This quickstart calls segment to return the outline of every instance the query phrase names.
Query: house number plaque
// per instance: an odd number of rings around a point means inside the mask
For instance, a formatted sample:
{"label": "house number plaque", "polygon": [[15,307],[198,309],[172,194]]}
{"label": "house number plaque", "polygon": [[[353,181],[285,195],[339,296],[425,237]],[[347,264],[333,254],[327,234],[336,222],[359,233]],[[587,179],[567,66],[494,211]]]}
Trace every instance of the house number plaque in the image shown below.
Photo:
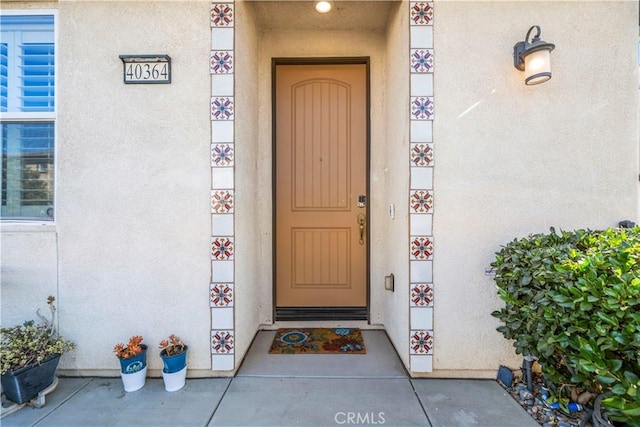
{"label": "house number plaque", "polygon": [[171,83],[171,58],[167,55],[121,55],[119,56],[123,63],[124,67],[123,71],[125,84],[167,84]]}

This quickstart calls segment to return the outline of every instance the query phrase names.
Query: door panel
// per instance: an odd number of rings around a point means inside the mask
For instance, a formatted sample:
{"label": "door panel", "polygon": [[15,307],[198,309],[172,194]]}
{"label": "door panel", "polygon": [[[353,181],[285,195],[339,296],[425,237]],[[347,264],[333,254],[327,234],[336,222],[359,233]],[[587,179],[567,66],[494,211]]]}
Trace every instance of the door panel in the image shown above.
{"label": "door panel", "polygon": [[276,224],[276,307],[364,307],[367,303],[367,245],[365,232],[361,240],[357,214],[366,215],[366,209],[357,207],[357,195],[366,195],[367,183],[366,64],[346,64],[342,65],[276,65]]}

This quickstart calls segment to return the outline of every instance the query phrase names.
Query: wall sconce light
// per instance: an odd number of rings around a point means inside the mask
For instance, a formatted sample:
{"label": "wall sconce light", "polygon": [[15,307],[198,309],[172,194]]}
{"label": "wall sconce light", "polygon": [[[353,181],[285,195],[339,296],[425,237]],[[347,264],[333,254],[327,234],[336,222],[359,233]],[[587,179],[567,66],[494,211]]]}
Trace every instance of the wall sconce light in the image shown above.
{"label": "wall sconce light", "polygon": [[332,8],[332,4],[330,1],[322,0],[320,1],[316,1],[314,2],[314,6],[317,12],[322,13],[328,13]]}
{"label": "wall sconce light", "polygon": [[[527,33],[524,41],[516,43],[514,47],[514,67],[521,71],[525,71],[525,85],[535,85],[548,81],[552,76],[550,62],[550,52],[555,48],[554,44],[546,42],[540,39],[540,27],[536,25],[531,27]],[[536,33],[529,42],[531,34],[535,28]]]}

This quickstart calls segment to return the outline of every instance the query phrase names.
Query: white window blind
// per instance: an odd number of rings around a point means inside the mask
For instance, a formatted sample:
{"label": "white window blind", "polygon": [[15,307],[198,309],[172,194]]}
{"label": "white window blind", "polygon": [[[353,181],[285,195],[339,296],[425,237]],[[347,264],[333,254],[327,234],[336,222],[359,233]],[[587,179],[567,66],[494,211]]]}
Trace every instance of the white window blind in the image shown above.
{"label": "white window blind", "polygon": [[54,43],[25,43],[20,46],[22,54],[20,57],[21,61],[19,80],[21,84],[20,89],[22,93],[20,98],[21,104],[21,111],[25,112],[48,111],[54,111],[54,71],[55,67],[54,58]]}
{"label": "white window blind", "polygon": [[2,219],[35,220],[52,220],[54,216],[55,132],[55,38],[53,14],[32,14],[31,10],[22,14],[12,11],[0,16],[0,111],[4,113],[0,118],[1,128],[2,159],[0,163],[1,188],[0,209]]}
{"label": "white window blind", "polygon": [[54,19],[52,15],[0,15],[1,71],[2,77],[1,81],[2,111],[7,112],[55,112],[55,66]]}

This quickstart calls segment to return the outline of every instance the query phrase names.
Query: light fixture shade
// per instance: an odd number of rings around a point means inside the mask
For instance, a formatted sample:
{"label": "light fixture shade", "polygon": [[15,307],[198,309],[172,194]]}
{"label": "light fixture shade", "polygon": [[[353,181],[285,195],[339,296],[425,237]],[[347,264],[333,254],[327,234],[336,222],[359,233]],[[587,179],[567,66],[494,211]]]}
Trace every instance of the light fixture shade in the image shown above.
{"label": "light fixture shade", "polygon": [[543,49],[531,53],[524,58],[525,66],[525,85],[534,85],[539,84],[551,79],[550,50]]}
{"label": "light fixture shade", "polygon": [[322,0],[320,1],[316,1],[314,2],[314,6],[317,12],[322,13],[328,13],[332,8],[332,4],[330,1]]}
{"label": "light fixture shade", "polygon": [[[554,44],[543,41],[540,37],[540,26],[532,26],[526,34],[525,41],[516,43],[514,47],[514,67],[521,71],[525,71],[525,85],[533,85],[543,83],[551,78],[550,52],[555,48]],[[531,40],[531,33],[536,29],[536,33]]]}

